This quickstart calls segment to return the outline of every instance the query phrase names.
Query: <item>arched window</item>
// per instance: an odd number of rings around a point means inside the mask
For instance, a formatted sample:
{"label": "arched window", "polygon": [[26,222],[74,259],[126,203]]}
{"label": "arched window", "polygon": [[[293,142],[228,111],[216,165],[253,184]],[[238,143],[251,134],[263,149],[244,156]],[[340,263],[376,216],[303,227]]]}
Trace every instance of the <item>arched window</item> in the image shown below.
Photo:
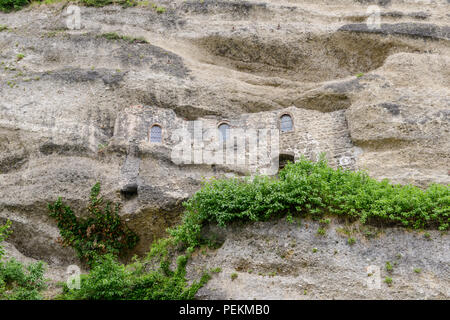
{"label": "arched window", "polygon": [[158,125],[154,125],[151,127],[150,134],[150,142],[155,143],[161,143],[162,141],[162,128]]}
{"label": "arched window", "polygon": [[284,114],[286,115],[281,116],[280,121],[280,128],[281,132],[288,132],[293,130],[293,123],[292,118],[290,115]]}
{"label": "arched window", "polygon": [[222,142],[226,141],[229,135],[229,131],[230,127],[227,123],[221,123],[218,128],[220,133],[220,141]]}

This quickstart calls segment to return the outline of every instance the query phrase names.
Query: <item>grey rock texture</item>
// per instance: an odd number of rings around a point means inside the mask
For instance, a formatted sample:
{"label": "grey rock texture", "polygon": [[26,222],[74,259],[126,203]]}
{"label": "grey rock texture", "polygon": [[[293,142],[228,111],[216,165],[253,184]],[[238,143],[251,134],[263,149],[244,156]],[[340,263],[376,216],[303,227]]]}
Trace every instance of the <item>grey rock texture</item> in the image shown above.
{"label": "grey rock texture", "polygon": [[[449,236],[432,231],[428,240],[423,233],[390,228],[378,228],[346,223],[342,221],[334,221],[326,229],[326,235],[317,235],[319,223],[305,220],[300,223],[287,223],[284,219],[270,222],[260,222],[245,226],[239,225],[230,226],[223,230],[212,228],[211,234],[226,239],[221,248],[214,250],[197,251],[188,266],[189,274],[192,278],[198,278],[205,266],[210,269],[221,268],[220,272],[213,275],[212,280],[197,293],[198,299],[356,299],[448,299],[450,295],[450,275]],[[387,276],[393,280],[391,286],[384,282]],[[348,244],[348,237],[353,237],[356,242],[352,245]],[[386,269],[386,261],[393,267],[392,272]],[[379,281],[379,286],[371,285],[374,280]],[[233,273],[237,274],[237,279],[230,278]]]}
{"label": "grey rock texture", "polygon": [[[178,223],[183,201],[199,189],[204,177],[247,174],[247,169],[203,164],[182,165],[172,162],[170,144],[153,145],[148,142],[149,126],[159,122],[166,138],[184,122],[200,119],[214,123],[226,120],[237,124],[246,122],[276,126],[281,112],[292,111],[296,132],[282,137],[296,157],[302,154],[312,158],[320,151],[326,151],[331,165],[366,170],[374,179],[388,178],[398,183],[411,183],[424,187],[434,182],[449,184],[450,137],[449,133],[450,59],[448,2],[386,1],[327,0],[287,1],[189,1],[156,1],[168,10],[160,15],[150,6],[93,8],[81,7],[82,30],[68,30],[65,20],[66,3],[34,6],[10,14],[0,13],[0,24],[8,27],[0,33],[0,222],[10,219],[14,223],[10,246],[28,258],[43,259],[56,268],[76,262],[73,251],[57,245],[58,228],[48,216],[47,204],[61,196],[78,214],[84,214],[90,187],[100,180],[105,198],[122,203],[121,214],[142,239],[134,253],[144,254],[153,240],[164,235],[166,227]],[[368,30],[364,23],[368,17],[367,6],[374,4],[381,5],[381,30]],[[105,39],[102,35],[111,31],[123,36],[142,37],[149,42]],[[446,242],[432,241],[444,254]],[[426,291],[430,296],[443,297],[439,290]]]}

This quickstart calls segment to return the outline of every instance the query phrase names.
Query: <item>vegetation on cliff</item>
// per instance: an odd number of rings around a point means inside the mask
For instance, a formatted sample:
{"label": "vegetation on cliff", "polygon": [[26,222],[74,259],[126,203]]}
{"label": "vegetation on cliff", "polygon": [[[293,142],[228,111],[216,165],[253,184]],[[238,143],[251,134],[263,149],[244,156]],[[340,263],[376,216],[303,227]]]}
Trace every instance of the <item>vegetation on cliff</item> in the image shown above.
{"label": "vegetation on cliff", "polygon": [[11,233],[9,229],[11,225],[10,220],[5,224],[0,226],[0,300],[37,300],[42,299],[41,293],[46,287],[44,276],[44,263],[39,261],[39,262],[24,265],[13,258],[8,260],[4,259],[4,250],[2,246],[2,243],[8,236]]}
{"label": "vegetation on cliff", "polygon": [[[278,177],[257,176],[253,178],[214,179],[205,182],[202,188],[184,204],[186,209],[181,225],[168,230],[170,236],[154,243],[147,257],[141,261],[137,259],[131,264],[126,266],[119,263],[115,257],[125,245],[124,236],[130,232],[120,227],[119,237],[103,237],[111,230],[111,220],[116,227],[121,225],[118,215],[110,220],[111,209],[99,210],[103,202],[98,197],[100,187],[97,183],[92,189],[90,211],[96,218],[94,231],[104,230],[95,234],[96,243],[91,237],[86,244],[80,234],[87,235],[89,227],[95,220],[86,220],[80,224],[68,207],[63,206],[60,199],[53,205],[49,206],[52,216],[57,218],[61,233],[68,244],[76,247],[82,257],[92,257],[92,268],[90,274],[83,276],[80,290],[70,290],[66,287],[61,298],[66,299],[192,299],[200,287],[206,283],[210,276],[206,271],[199,281],[189,285],[186,277],[186,264],[195,247],[205,242],[201,236],[203,226],[209,222],[223,227],[234,221],[265,221],[272,218],[285,217],[291,222],[295,216],[309,217],[329,223],[329,219],[322,219],[326,215],[339,216],[364,223],[400,226],[413,229],[434,228],[446,231],[449,227],[450,203],[450,186],[434,184],[425,190],[409,185],[395,185],[386,180],[378,181],[369,177],[366,173],[330,168],[323,155],[316,163],[303,158],[295,163],[289,163],[280,173]],[[105,244],[100,251],[94,248],[94,243]],[[169,268],[176,257],[176,270]],[[83,254],[93,249],[95,254]]]}
{"label": "vegetation on cliff", "polygon": [[[87,209],[88,217],[76,217],[70,207],[63,204],[61,197],[53,204],[49,204],[50,216],[56,219],[61,236],[61,244],[75,249],[80,259],[88,264],[91,268],[89,274],[82,276],[80,289],[70,289],[65,284],[63,293],[58,299],[85,299],[118,300],[122,299],[133,300],[163,300],[192,299],[199,288],[208,281],[209,276],[206,272],[199,281],[189,285],[186,276],[186,265],[189,254],[178,256],[175,270],[171,270],[169,260],[160,251],[149,254],[149,259],[143,262],[136,259],[134,263],[125,266],[118,261],[118,257],[125,251],[134,247],[138,241],[138,236],[126,226],[118,214],[119,206],[105,201],[100,196],[100,184],[96,183],[91,189],[90,204]],[[151,261],[154,256],[157,261]]]}
{"label": "vegetation on cliff", "polygon": [[58,298],[72,300],[124,300],[184,300],[193,299],[198,289],[204,285],[209,279],[209,275],[205,273],[200,280],[189,285],[186,276],[186,269],[187,257],[183,255],[179,256],[177,260],[177,268],[173,271],[168,268],[158,268],[155,270],[149,270],[148,264],[136,260],[135,262],[126,266],[118,262],[113,255],[107,254],[97,259],[94,266],[88,275],[83,275],[81,281],[81,288],[69,290],[66,285],[63,295]]}
{"label": "vegetation on cliff", "polygon": [[323,155],[318,162],[312,162],[304,158],[289,164],[280,172],[279,178],[259,176],[253,178],[213,179],[204,183],[203,187],[190,199],[184,203],[186,210],[181,225],[169,231],[177,242],[193,247],[201,243],[201,230],[204,223],[212,223],[222,226],[234,221],[263,221],[276,217],[286,216],[289,221],[295,216],[309,216],[317,220],[325,215],[333,215],[372,224],[395,225],[413,229],[434,228],[445,230],[449,229],[450,209],[450,186],[432,184],[426,191],[411,185],[393,185],[388,180],[378,181],[371,178],[364,172],[357,172],[329,167]]}
{"label": "vegetation on cliff", "polygon": [[[92,7],[102,7],[110,5],[119,5],[123,7],[149,6],[159,14],[166,13],[166,8],[144,0],[140,1],[141,0],[80,0],[75,2],[81,5]],[[32,3],[42,3],[49,4],[60,1],[62,0],[0,0],[0,11],[7,12],[17,11],[23,8]]]}
{"label": "vegetation on cliff", "polygon": [[28,0],[0,0],[0,11],[7,12],[9,12],[19,10],[30,3],[30,1]]}
{"label": "vegetation on cliff", "polygon": [[69,246],[75,249],[80,259],[84,262],[91,264],[99,255],[112,254],[118,256],[125,251],[134,247],[137,243],[139,239],[136,233],[129,229],[119,216],[119,205],[106,202],[99,196],[100,190],[100,183],[96,183],[91,190],[90,199],[90,203],[87,209],[88,213],[87,217],[76,217],[69,206],[63,204],[61,197],[53,204],[48,205],[51,217],[56,219],[61,237],[60,241],[63,246]]}

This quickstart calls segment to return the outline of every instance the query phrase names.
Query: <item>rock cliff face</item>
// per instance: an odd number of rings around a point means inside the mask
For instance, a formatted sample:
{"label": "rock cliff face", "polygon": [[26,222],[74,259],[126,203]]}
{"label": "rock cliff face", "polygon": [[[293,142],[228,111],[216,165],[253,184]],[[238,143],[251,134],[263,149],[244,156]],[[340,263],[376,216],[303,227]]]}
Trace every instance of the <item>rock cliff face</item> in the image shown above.
{"label": "rock cliff face", "polygon": [[[142,237],[136,253],[145,253],[153,239],[163,236],[165,228],[178,222],[182,202],[198,189],[203,177],[247,174],[246,168],[200,164],[177,164],[172,161],[170,144],[151,144],[148,138],[150,125],[160,124],[166,138],[184,122],[202,119],[216,125],[226,120],[237,126],[245,120],[249,124],[269,124],[277,129],[279,116],[287,112],[293,115],[295,135],[282,136],[294,158],[303,155],[313,158],[323,150],[333,165],[366,170],[375,178],[388,178],[397,183],[412,183],[424,187],[433,182],[450,184],[450,21],[448,1],[362,1],[358,0],[252,1],[177,1],[157,1],[168,10],[160,15],[151,6],[90,8],[81,6],[81,30],[68,30],[64,15],[67,4],[34,6],[9,14],[0,13],[0,24],[8,27],[0,32],[0,223],[9,218],[14,223],[10,245],[28,257],[43,260],[60,267],[76,261],[72,251],[57,244],[58,228],[48,216],[47,203],[61,196],[78,212],[82,213],[91,185],[100,180],[105,197],[122,203],[122,215]],[[424,277],[448,278],[448,270],[437,266],[449,263],[448,237],[444,236],[429,249],[420,246],[420,259],[429,259],[433,267]],[[366,23],[368,5],[380,4],[381,22],[379,28],[369,28]],[[141,37],[149,42],[107,38],[103,34],[112,32],[125,36]],[[239,251],[232,231],[223,254]],[[424,293],[431,297],[442,297],[447,281],[437,288]],[[358,247],[351,253],[363,259],[353,267],[362,267],[365,249]],[[217,297],[241,297],[236,286],[231,293],[219,293]],[[258,249],[262,243],[248,243],[249,251]],[[374,246],[370,258],[375,258],[380,247]],[[341,272],[346,264],[329,271]],[[130,106],[143,106],[132,113]],[[296,293],[286,293],[288,297],[298,297]],[[408,286],[411,298],[415,289]]]}
{"label": "rock cliff face", "polygon": [[[306,220],[294,223],[288,223],[284,220],[258,223],[247,226],[234,225],[222,230],[211,229],[225,240],[220,249],[199,251],[189,264],[189,275],[197,279],[206,265],[210,270],[220,266],[221,270],[196,294],[199,299],[348,299],[448,299],[450,295],[450,280],[449,238],[435,231],[429,232],[429,238],[422,233],[390,228],[386,229],[355,225],[348,225],[341,221],[334,221],[327,229],[325,235],[317,234],[319,223]],[[347,243],[350,236],[356,240],[354,244]],[[386,262],[393,267],[389,272],[386,268]],[[392,279],[391,285],[385,282],[386,277]]]}

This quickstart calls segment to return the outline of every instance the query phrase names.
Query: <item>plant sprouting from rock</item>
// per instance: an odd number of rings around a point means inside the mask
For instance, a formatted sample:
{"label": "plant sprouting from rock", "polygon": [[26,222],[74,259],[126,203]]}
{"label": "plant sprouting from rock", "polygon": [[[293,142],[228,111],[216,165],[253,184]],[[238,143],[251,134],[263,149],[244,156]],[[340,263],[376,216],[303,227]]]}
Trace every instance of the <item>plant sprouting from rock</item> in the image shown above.
{"label": "plant sprouting from rock", "polygon": [[91,190],[90,199],[90,203],[87,209],[88,213],[88,217],[76,217],[70,207],[64,204],[60,198],[53,204],[49,204],[50,216],[56,219],[61,236],[60,241],[62,245],[73,247],[76,251],[80,259],[88,263],[92,262],[97,256],[107,254],[120,255],[124,250],[133,248],[138,243],[138,235],[129,229],[119,216],[119,205],[106,202],[99,196],[100,190],[100,183],[96,183]]}

